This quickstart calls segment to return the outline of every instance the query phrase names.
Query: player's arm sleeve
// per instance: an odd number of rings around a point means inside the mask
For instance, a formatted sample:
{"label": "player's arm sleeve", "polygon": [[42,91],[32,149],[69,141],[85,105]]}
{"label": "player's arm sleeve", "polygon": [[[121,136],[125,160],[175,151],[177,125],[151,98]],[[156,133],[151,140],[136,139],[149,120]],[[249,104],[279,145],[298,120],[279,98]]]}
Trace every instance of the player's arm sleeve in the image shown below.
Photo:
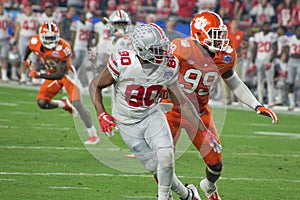
{"label": "player's arm sleeve", "polygon": [[29,47],[29,45],[28,45],[25,50],[24,57],[23,56],[23,61],[27,60],[32,51],[31,50]]}
{"label": "player's arm sleeve", "polygon": [[[232,71],[232,75],[227,78],[223,78],[224,81],[234,94],[241,102],[253,109],[254,109],[259,105],[261,105],[249,89],[244,83],[237,75],[233,69]],[[226,72],[229,73],[231,72]]]}
{"label": "player's arm sleeve", "polygon": [[113,79],[117,81],[119,77],[121,71],[120,66],[117,61],[118,55],[119,54],[115,53],[111,55],[108,60],[107,64],[107,68],[108,70],[111,74],[113,78]]}

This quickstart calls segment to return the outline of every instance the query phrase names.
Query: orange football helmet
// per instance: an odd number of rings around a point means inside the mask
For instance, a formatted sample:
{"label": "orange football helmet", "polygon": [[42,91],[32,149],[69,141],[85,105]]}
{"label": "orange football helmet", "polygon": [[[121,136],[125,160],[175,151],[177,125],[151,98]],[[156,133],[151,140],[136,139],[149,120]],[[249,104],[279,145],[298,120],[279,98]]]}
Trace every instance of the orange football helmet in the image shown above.
{"label": "orange football helmet", "polygon": [[48,49],[52,49],[56,47],[58,43],[59,39],[59,33],[58,28],[56,24],[52,22],[46,22],[40,27],[39,31],[39,35],[43,45],[45,47]]}
{"label": "orange football helmet", "polygon": [[226,26],[223,22],[219,15],[213,12],[209,11],[203,11],[195,16],[191,22],[190,24],[190,28],[191,36],[201,44],[207,47],[209,51],[213,52],[218,51],[222,51],[229,43],[228,34],[228,30]]}

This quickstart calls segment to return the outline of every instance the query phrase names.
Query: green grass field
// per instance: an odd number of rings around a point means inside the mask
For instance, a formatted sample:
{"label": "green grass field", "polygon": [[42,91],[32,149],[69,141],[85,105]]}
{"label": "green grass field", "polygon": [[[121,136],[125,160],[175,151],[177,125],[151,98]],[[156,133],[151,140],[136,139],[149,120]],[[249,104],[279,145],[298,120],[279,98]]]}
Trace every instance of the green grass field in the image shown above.
{"label": "green grass field", "polygon": [[[84,146],[82,142],[86,139],[87,135],[79,117],[74,119],[62,109],[48,110],[42,110],[37,107],[35,99],[37,91],[32,89],[19,89],[0,86],[0,200],[51,199],[67,200],[98,199],[112,199],[116,200],[137,199],[156,199],[157,188],[151,174],[143,170],[142,166],[133,159],[127,159],[123,156],[128,152],[119,135],[109,138],[102,135],[100,144],[93,146]],[[218,182],[219,192],[223,200],[295,200],[300,199],[300,127],[299,123],[300,115],[283,112],[279,112],[280,124],[273,126],[270,119],[262,116],[258,116],[251,110],[229,108],[221,112],[225,114],[223,119],[216,119],[217,125],[222,126],[221,137],[223,147],[224,167],[222,177]],[[176,172],[183,183],[193,183],[199,185],[199,181],[203,178],[205,166],[195,150],[183,135],[178,150],[176,165]],[[97,128],[99,127],[93,107],[89,102],[89,98],[85,96],[84,101],[94,118]],[[106,98],[107,105],[110,106],[110,99]],[[180,199],[175,194],[173,199]],[[65,94],[59,94],[59,98]],[[218,107],[213,109],[218,111]]]}

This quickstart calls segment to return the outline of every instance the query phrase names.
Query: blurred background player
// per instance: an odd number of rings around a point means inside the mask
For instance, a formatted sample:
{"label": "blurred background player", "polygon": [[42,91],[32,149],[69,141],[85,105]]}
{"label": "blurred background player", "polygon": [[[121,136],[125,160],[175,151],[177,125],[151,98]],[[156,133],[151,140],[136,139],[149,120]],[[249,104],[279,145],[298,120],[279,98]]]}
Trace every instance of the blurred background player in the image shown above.
{"label": "blurred background player", "polygon": [[[86,127],[90,138],[84,144],[96,144],[100,141],[88,110],[83,105],[81,101],[80,90],[70,78],[67,73],[75,71],[71,61],[72,50],[69,44],[63,39],[59,37],[59,32],[56,24],[52,22],[46,22],[41,27],[38,34],[31,37],[30,42],[26,50],[24,58],[24,62],[30,69],[30,74],[31,78],[46,79],[41,86],[37,98],[38,106],[42,109],[49,109],[62,108],[70,113],[74,116],[78,112]],[[47,73],[40,73],[33,69],[30,60],[27,60],[31,52],[37,56],[38,60],[42,62],[47,70]],[[64,97],[60,100],[52,100],[60,91],[64,87],[70,98]],[[69,102],[69,98],[72,103]]]}
{"label": "blurred background player", "polygon": [[[21,13],[17,14],[16,19],[16,28],[14,32],[15,36],[17,39],[17,44],[19,52],[21,58],[24,58],[25,52],[26,47],[27,47],[31,37],[36,34],[39,27],[38,17],[36,13],[33,12],[32,5],[28,4],[24,6],[23,13]],[[21,84],[25,84],[27,80],[27,72],[26,74],[27,69],[23,62],[22,64],[21,62],[20,71],[20,79],[19,83]],[[30,59],[35,60],[35,56]]]}
{"label": "blurred background player", "polygon": [[[12,20],[12,16],[5,11],[4,4],[1,3],[0,6],[0,55],[1,75],[1,79],[3,83],[8,83],[9,81],[8,74],[8,65],[7,60],[9,49],[10,42],[13,43],[15,42],[15,38],[12,38],[9,42],[9,36],[10,38],[8,31],[9,25],[13,27],[14,30],[15,24]],[[14,68],[14,76],[16,73],[16,68]],[[15,79],[15,77],[12,77],[12,79]]]}
{"label": "blurred background player", "polygon": [[287,97],[287,86],[286,82],[287,76],[287,63],[284,61],[286,60],[284,51],[284,47],[286,47],[288,41],[288,37],[286,34],[286,30],[283,26],[279,26],[277,29],[277,43],[276,58],[274,59],[275,69],[275,105],[283,105],[286,101],[288,99],[284,98]]}
{"label": "blurred background player", "polygon": [[46,22],[53,22],[57,24],[58,25],[61,19],[61,16],[54,13],[55,12],[55,8],[52,4],[51,2],[47,2],[44,7],[44,13],[43,11],[39,17],[39,25],[43,25]]}
{"label": "blurred background player", "polygon": [[76,14],[76,10],[75,7],[71,6],[69,7],[68,7],[66,11],[65,16],[63,16],[59,24],[59,29],[61,34],[66,41],[70,44],[71,44],[71,25],[73,22],[74,21],[73,18]]}
{"label": "blurred background player", "polygon": [[106,16],[102,16],[100,21],[94,24],[93,30],[95,41],[95,46],[96,46],[101,43],[105,40],[109,38],[110,34],[108,23],[109,21],[107,17]]}
{"label": "blurred background player", "polygon": [[131,44],[129,38],[129,33],[131,22],[129,16],[125,11],[121,10],[116,10],[110,15],[108,21],[108,25],[110,33],[110,37],[107,38],[102,40],[102,42],[98,44],[96,48],[93,49],[90,56],[93,58],[92,61],[97,69],[97,72],[100,73],[104,70],[107,64],[110,55],[116,51],[123,49],[126,49],[131,48]]}
{"label": "blurred background player", "polygon": [[[123,50],[113,53],[110,57],[104,72],[98,75],[92,82],[90,86],[90,92],[91,98],[97,112],[102,132],[110,134],[112,132],[112,128],[117,126],[124,141],[137,158],[158,180],[158,200],[169,200],[170,189],[176,192],[182,199],[193,200],[200,200],[196,187],[191,184],[184,187],[175,175],[174,166],[174,153],[173,144],[170,131],[164,114],[161,110],[157,100],[162,89],[166,86],[170,93],[170,97],[181,111],[199,131],[206,136],[207,141],[216,152],[220,153],[221,147],[217,142],[212,134],[204,126],[191,102],[186,98],[182,92],[178,83],[177,78],[179,68],[177,59],[169,55],[170,51],[170,42],[164,33],[162,29],[155,24],[144,24],[136,27],[131,35],[131,40],[134,50]],[[114,86],[113,94],[114,98],[112,109],[112,116],[108,114],[102,101],[102,89],[111,85]]]}
{"label": "blurred background player", "polygon": [[[264,101],[264,94],[267,94],[267,103],[270,107],[274,106],[274,64],[273,62],[276,56],[276,47],[277,49],[276,42],[277,38],[275,34],[271,30],[269,22],[265,22],[261,28],[261,32],[255,33],[254,38],[254,45],[253,50],[252,65],[254,64],[257,69],[257,87],[258,99],[263,105]],[[266,93],[264,86],[266,80],[267,88]]]}
{"label": "blurred background player", "polygon": [[285,51],[286,60],[287,64],[288,75],[287,79],[288,87],[288,93],[289,105],[288,110],[290,111],[294,110],[295,106],[296,106],[295,95],[295,86],[296,76],[300,77],[300,68],[299,64],[300,60],[300,25],[295,26],[295,35],[291,36],[288,38],[287,47]]}
{"label": "blurred background player", "polygon": [[72,49],[74,52],[74,56],[72,59],[75,67],[78,72],[78,77],[81,82],[82,86],[86,88],[88,84],[86,72],[86,67],[88,67],[84,61],[88,56],[88,50],[90,46],[91,48],[91,38],[90,40],[93,24],[88,20],[94,16],[89,12],[81,12],[80,15],[80,19],[77,21],[73,21],[72,25],[71,26],[71,39]]}
{"label": "blurred background player", "polygon": [[[175,39],[172,45],[173,55],[179,59],[180,67],[178,80],[184,93],[191,101],[196,108],[198,113],[205,125],[215,136],[219,142],[218,133],[214,123],[209,105],[208,106],[210,92],[214,87],[218,80],[220,75],[228,87],[240,101],[256,111],[257,114],[265,115],[272,118],[272,123],[276,124],[279,121],[275,113],[258,102],[244,83],[239,78],[233,68],[236,58],[235,48],[231,46],[227,37],[228,30],[219,15],[213,12],[204,11],[194,17],[190,24],[191,32],[191,37],[184,39]],[[202,134],[183,116],[182,117],[176,106],[172,106],[174,107],[166,114],[172,134],[175,146],[180,136],[181,129],[185,129],[190,139],[203,158],[206,165],[206,178],[200,181],[200,186],[209,200],[219,200],[220,198],[217,189],[216,182],[219,178],[221,174],[223,165],[222,160],[222,155],[210,149],[206,143]]]}
{"label": "blurred background player", "polygon": [[175,29],[177,21],[176,20],[174,17],[169,17],[166,21],[166,28],[164,29],[166,36],[170,39],[168,40],[172,41],[176,38],[183,38],[183,36],[179,31],[178,33]]}

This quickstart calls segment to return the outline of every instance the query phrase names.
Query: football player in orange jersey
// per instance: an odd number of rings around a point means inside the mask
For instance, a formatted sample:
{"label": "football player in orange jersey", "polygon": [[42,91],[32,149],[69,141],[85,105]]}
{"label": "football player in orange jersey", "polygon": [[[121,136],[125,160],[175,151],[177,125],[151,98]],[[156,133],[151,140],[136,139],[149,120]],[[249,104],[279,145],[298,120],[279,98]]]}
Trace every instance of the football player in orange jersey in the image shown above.
{"label": "football player in orange jersey", "polygon": [[[198,110],[199,115],[206,126],[220,140],[213,120],[211,111],[208,104],[210,92],[213,88],[218,80],[220,75],[229,88],[239,100],[254,110],[259,114],[271,117],[274,124],[278,123],[278,117],[274,112],[260,104],[244,83],[239,78],[233,68],[236,58],[236,54],[235,49],[231,46],[227,35],[228,31],[219,15],[213,12],[207,11],[203,11],[194,17],[190,24],[191,37],[183,39],[179,38],[174,40],[172,45],[173,55],[179,59],[180,63],[180,68],[179,81],[185,94],[191,101]],[[166,114],[172,133],[175,146],[179,138],[181,129],[185,129],[190,139],[203,158],[206,165],[206,178],[200,181],[200,186],[209,200],[220,200],[220,197],[217,190],[216,183],[222,172],[222,153],[216,152],[209,148],[205,142],[202,134],[182,116],[174,105],[171,110]]]}
{"label": "football player in orange jersey", "polygon": [[[23,59],[24,63],[29,67],[30,71],[29,75],[33,78],[40,78],[45,80],[41,86],[37,96],[37,104],[42,109],[49,109],[62,108],[74,115],[78,112],[86,127],[89,134],[89,139],[84,144],[95,144],[99,143],[99,137],[94,126],[89,112],[83,105],[81,101],[80,90],[68,75],[68,71],[75,72],[72,66],[71,58],[72,52],[70,46],[64,39],[60,38],[58,28],[54,22],[46,22],[39,28],[39,33],[31,37]],[[31,53],[35,54],[38,60],[42,62],[47,70],[47,73],[39,73],[33,68],[30,60],[27,60]],[[69,98],[65,97],[59,100],[52,100],[60,91],[64,87],[68,94]]]}

